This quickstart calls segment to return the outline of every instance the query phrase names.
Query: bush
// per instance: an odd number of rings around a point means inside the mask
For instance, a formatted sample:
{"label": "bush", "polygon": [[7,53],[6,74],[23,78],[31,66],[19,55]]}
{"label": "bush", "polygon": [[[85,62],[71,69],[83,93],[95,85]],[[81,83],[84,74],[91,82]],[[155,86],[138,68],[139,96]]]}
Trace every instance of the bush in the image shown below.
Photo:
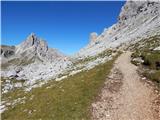
{"label": "bush", "polygon": [[151,73],[147,72],[148,71],[143,72],[143,75],[151,80],[157,84],[160,89],[160,70],[157,70]]}
{"label": "bush", "polygon": [[147,66],[151,69],[158,69],[156,70],[160,69],[160,54],[159,53],[152,52],[148,53],[146,55],[146,53],[142,55],[142,58],[144,61],[143,65]]}

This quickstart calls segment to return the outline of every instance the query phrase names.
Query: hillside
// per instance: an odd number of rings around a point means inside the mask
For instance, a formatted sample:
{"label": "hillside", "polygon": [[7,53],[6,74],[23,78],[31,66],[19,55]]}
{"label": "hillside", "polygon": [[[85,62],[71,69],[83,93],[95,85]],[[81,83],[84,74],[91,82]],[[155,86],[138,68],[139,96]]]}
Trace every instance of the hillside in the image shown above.
{"label": "hillside", "polygon": [[160,75],[160,2],[148,0],[150,1],[127,1],[122,8],[115,24],[108,28],[105,28],[100,35],[94,32],[90,34],[90,39],[89,43],[75,54],[71,56],[64,55],[56,49],[48,47],[47,41],[39,37],[34,33],[32,33],[20,44],[13,46],[1,45],[1,53],[0,57],[1,65],[1,103],[0,110],[2,113],[2,119],[9,120],[36,120],[34,119],[48,120],[52,119],[57,120],[87,120],[91,119],[96,120],[126,120],[130,119],[139,120],[159,120],[160,94],[159,95]]}
{"label": "hillside", "polygon": [[89,112],[89,108],[93,99],[97,96],[97,93],[101,87],[102,87],[105,80],[106,75],[110,73],[109,72],[112,67],[114,60],[109,61],[109,62],[99,65],[95,67],[90,70],[86,70],[66,78],[60,81],[51,80],[46,84],[41,87],[37,88],[35,88],[31,91],[26,93],[23,89],[17,89],[2,95],[2,101],[5,106],[6,104],[6,108],[7,110],[3,113],[2,114],[2,119],[9,120],[15,120],[20,119],[18,120],[33,119],[41,119],[48,120],[53,119],[60,120],[81,119],[89,119],[90,117]]}
{"label": "hillside", "polygon": [[123,7],[122,8],[120,14],[119,14],[117,23],[108,28],[104,28],[104,31],[99,35],[98,35],[95,33],[91,34],[91,39],[89,44],[85,47],[80,50],[75,56],[77,57],[84,58],[88,56],[93,56],[100,53],[105,50],[109,48],[113,48],[112,49],[120,47],[124,45],[125,46],[139,41],[144,38],[146,38],[152,36],[159,35],[160,33],[160,24],[159,20],[160,8],[160,3],[155,1],[127,1]]}

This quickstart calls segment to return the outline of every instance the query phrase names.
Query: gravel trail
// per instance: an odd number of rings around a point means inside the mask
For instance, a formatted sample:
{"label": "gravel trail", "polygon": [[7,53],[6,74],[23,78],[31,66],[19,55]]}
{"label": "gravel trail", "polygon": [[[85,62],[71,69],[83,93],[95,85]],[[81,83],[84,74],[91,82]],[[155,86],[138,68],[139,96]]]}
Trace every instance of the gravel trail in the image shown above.
{"label": "gravel trail", "polygon": [[160,99],[156,99],[158,96],[158,92],[156,95],[155,91],[152,86],[148,85],[146,82],[142,81],[140,76],[138,75],[136,66],[130,63],[130,58],[131,54],[130,52],[126,52],[121,55],[116,61],[114,67],[111,72],[109,77],[107,78],[104,86],[99,97],[99,99],[92,104],[92,119],[95,120],[160,120],[160,104],[154,104],[155,100],[156,100],[156,103],[160,103]]}

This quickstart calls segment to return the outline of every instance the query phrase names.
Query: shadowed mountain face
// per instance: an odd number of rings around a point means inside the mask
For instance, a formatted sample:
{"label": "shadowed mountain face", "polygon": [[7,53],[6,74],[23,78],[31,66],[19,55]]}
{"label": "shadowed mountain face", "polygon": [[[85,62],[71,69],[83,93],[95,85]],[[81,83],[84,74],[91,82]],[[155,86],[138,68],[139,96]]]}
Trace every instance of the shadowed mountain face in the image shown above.
{"label": "shadowed mountain face", "polygon": [[14,55],[15,53],[15,46],[14,46],[0,45],[2,46],[0,46],[1,50],[1,56],[6,57],[4,58],[8,58]]}

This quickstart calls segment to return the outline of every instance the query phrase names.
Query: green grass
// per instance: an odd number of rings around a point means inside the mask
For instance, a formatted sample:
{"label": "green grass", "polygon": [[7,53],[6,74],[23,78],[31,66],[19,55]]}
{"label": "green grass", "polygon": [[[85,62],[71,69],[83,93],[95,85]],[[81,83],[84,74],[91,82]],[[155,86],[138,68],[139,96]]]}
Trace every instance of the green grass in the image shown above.
{"label": "green grass", "polygon": [[153,52],[144,52],[141,56],[144,61],[143,65],[145,65],[149,67],[151,69],[158,69],[156,70],[160,69],[160,52],[156,51],[151,51]]}
{"label": "green grass", "polygon": [[[150,68],[151,69],[158,69],[156,70],[160,69],[160,51],[152,51],[150,50],[144,51],[143,50],[139,51],[141,50],[137,51],[137,50],[133,53],[132,53],[131,57],[134,58],[140,58],[145,61],[142,63],[143,65]],[[130,61],[134,64],[137,65],[137,61]]]}
{"label": "green grass", "polygon": [[[20,90],[15,92],[13,91],[8,94],[10,95],[7,95],[1,96],[7,99],[10,96],[17,99],[18,94],[20,97],[25,96],[26,98],[26,103],[24,104],[19,104],[12,108],[10,106],[9,109],[3,113],[2,114],[2,119],[5,120],[41,120],[89,120],[91,116],[90,111],[91,104],[97,96],[104,83],[106,77],[109,73],[111,69],[116,58],[116,56],[114,59],[98,66],[88,71],[83,71],[73,76],[71,76],[61,81],[51,81],[43,86],[38,88],[34,88],[31,92],[26,93],[21,91]],[[34,95],[33,99],[29,100],[33,94]],[[52,87],[47,89],[48,86],[52,86]],[[29,114],[29,111],[33,113]]]}
{"label": "green grass", "polygon": [[[143,69],[142,71],[141,69],[141,74],[143,74],[143,75],[151,80],[156,83],[156,86],[157,84],[160,89],[160,51],[154,51],[153,49],[159,46],[160,46],[160,36],[153,36],[153,37],[143,40],[139,42],[132,46],[134,46],[133,52],[134,51],[131,57],[132,57],[132,58],[131,62],[136,65],[141,65]],[[137,62],[139,61],[133,61],[133,58],[141,58],[144,62],[142,63]]]}
{"label": "green grass", "polygon": [[146,51],[147,53],[148,50],[152,50],[157,47],[160,46],[160,41],[159,43],[160,39],[160,35],[156,35],[158,36],[153,36],[149,38],[144,39],[140,41],[135,44],[131,44],[130,47],[131,49],[135,51],[135,50],[138,51]]}
{"label": "green grass", "polygon": [[[144,65],[144,66],[149,68],[150,69],[155,70],[159,70],[160,68],[160,51],[146,51],[148,52],[142,51],[138,51],[134,52],[131,56],[132,58],[136,58],[140,57],[144,62],[140,64]],[[136,64],[136,61],[132,61],[133,64],[135,62]]]}
{"label": "green grass", "polygon": [[147,71],[143,72],[143,74],[144,76],[150,79],[157,84],[160,89],[160,70],[157,70],[153,72],[145,72]]}

